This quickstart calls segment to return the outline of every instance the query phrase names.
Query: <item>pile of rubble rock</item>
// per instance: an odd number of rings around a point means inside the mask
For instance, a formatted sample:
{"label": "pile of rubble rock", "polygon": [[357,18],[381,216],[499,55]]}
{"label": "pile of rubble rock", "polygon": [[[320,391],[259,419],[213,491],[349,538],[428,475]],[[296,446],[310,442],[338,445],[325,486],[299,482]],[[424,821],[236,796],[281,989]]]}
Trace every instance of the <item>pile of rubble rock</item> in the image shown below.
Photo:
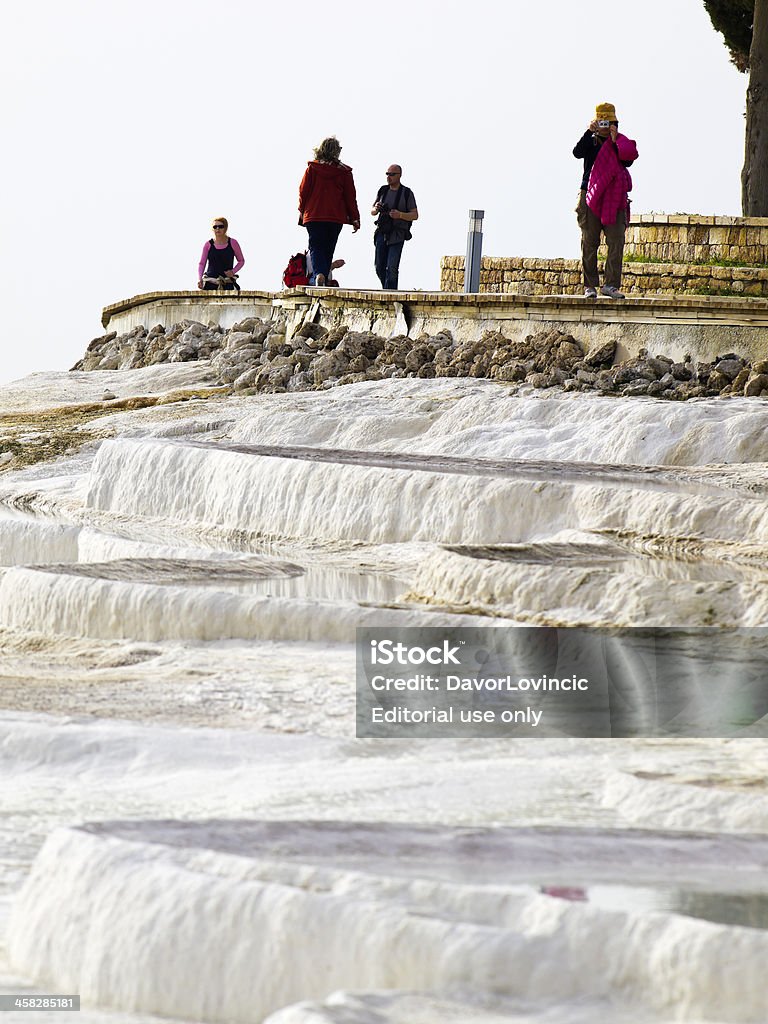
{"label": "pile of rubble rock", "polygon": [[544,330],[518,342],[491,330],[475,341],[454,342],[449,331],[413,339],[401,335],[386,339],[372,333],[350,331],[345,325],[329,329],[310,322],[287,339],[285,321],[267,322],[250,317],[228,329],[185,320],[167,329],[159,324],[148,331],[141,326],[119,336],[113,333],[94,339],[73,370],[128,369],[160,363],[207,359],[220,384],[231,386],[234,391],[283,392],[326,388],[360,381],[399,377],[475,377],[542,388],[560,387],[564,391],[581,391],[623,396],[648,396],[676,400],[708,396],[768,396],[768,359],[751,363],[731,352],[708,362],[695,361],[689,356],[678,362],[662,354],[652,356],[643,348],[636,358],[614,364],[616,346],[614,341],[586,351],[572,335],[558,330]]}

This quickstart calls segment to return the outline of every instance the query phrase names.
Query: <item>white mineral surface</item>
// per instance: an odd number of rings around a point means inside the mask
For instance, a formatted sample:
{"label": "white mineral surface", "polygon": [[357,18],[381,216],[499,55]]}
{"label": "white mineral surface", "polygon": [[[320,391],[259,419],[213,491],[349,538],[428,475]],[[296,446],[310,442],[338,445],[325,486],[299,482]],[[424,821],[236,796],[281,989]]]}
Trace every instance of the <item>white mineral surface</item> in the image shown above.
{"label": "white mineral surface", "polygon": [[[80,993],[83,1024],[145,1024],[160,1020],[285,1024],[665,1024],[673,1021],[766,1024],[768,940],[768,748],[762,739],[649,739],[355,740],[355,627],[367,625],[571,625],[768,626],[767,404],[757,399],[700,399],[679,403],[514,389],[491,381],[451,378],[371,381],[315,392],[228,397],[208,393],[208,365],[203,361],[134,370],[37,374],[0,391],[0,993]],[[2,1024],[53,1024],[60,1013],[10,1011]]]}

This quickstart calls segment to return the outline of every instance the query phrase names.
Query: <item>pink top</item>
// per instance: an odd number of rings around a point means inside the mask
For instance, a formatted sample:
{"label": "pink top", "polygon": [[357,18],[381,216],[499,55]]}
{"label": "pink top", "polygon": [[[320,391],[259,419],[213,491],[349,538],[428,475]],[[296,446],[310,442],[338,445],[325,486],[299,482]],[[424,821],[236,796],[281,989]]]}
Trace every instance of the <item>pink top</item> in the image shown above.
{"label": "pink top", "polygon": [[594,162],[589,180],[586,198],[587,205],[594,214],[599,217],[603,225],[615,224],[620,210],[625,210],[626,224],[629,224],[629,204],[628,193],[632,188],[632,179],[624,163],[632,162],[638,158],[636,142],[618,133],[615,143],[608,139],[602,144]]}
{"label": "pink top", "polygon": [[[239,244],[237,240],[233,238],[229,238],[236,260],[232,271],[237,274],[244,265],[244,258]],[[198,267],[198,280],[202,279],[207,262],[208,256],[211,246],[211,241],[207,240],[203,248],[201,258]],[[216,250],[221,250],[226,249],[228,242],[220,245],[215,245]]]}

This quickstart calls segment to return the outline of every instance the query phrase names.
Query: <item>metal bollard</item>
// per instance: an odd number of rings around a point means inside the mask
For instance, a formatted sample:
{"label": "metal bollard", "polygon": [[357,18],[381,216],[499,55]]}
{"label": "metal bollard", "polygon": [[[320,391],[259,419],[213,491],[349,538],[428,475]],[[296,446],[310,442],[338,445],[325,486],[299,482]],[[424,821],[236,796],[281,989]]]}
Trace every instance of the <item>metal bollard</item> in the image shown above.
{"label": "metal bollard", "polygon": [[484,210],[470,210],[465,263],[464,293],[478,293],[480,286],[480,273],[482,250],[482,239]]}

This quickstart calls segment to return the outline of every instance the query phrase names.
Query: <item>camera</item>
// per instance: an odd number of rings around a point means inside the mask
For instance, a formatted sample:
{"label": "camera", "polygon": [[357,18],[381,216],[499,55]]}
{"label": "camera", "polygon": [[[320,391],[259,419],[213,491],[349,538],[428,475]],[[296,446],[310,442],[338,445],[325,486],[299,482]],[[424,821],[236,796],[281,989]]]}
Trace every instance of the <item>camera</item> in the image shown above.
{"label": "camera", "polygon": [[598,120],[597,124],[598,128],[606,128],[610,127],[610,121],[608,120]]}

